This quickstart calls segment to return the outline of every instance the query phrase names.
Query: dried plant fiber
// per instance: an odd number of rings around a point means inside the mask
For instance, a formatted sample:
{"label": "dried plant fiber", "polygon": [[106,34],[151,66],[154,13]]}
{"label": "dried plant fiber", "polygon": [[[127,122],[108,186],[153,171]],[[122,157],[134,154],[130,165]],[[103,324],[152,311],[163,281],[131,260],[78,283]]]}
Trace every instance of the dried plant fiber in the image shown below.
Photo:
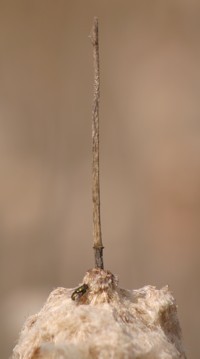
{"label": "dried plant fiber", "polygon": [[117,279],[111,272],[98,269],[92,269],[87,272],[82,283],[87,285],[88,289],[74,300],[70,299],[74,289],[58,288],[51,293],[44,306],[39,313],[28,318],[23,327],[18,343],[13,351],[12,359],[92,359],[97,358],[102,359],[113,358],[118,359],[122,358],[127,359],[175,359],[186,358],[181,341],[181,331],[177,315],[177,308],[174,299],[167,286],[158,291],[155,287],[147,286],[138,290],[126,290],[119,288]]}

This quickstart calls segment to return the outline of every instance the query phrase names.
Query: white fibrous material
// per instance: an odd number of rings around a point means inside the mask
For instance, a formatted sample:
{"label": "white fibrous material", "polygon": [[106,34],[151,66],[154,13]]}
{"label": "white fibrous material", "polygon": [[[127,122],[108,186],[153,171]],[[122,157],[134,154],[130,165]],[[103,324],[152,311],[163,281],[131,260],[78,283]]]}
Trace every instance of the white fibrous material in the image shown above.
{"label": "white fibrous material", "polygon": [[117,279],[111,272],[98,269],[92,269],[87,272],[80,287],[76,290],[63,288],[58,288],[51,293],[44,306],[39,313],[28,318],[22,330],[18,343],[13,351],[12,359],[92,359],[96,358],[103,359],[113,358],[118,359],[122,358],[127,359],[175,359],[186,358],[181,341],[181,331],[177,315],[177,309],[175,301],[167,286],[159,290],[152,286],[147,286],[138,290],[127,290],[119,288]]}

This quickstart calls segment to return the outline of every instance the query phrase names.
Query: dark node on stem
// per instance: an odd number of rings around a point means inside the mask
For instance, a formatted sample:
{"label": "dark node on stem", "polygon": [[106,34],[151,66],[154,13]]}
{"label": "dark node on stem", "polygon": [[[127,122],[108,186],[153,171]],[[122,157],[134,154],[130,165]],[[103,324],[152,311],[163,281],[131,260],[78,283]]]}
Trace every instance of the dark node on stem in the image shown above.
{"label": "dark node on stem", "polygon": [[104,269],[103,260],[103,251],[104,247],[94,247],[95,261],[95,267],[100,269]]}

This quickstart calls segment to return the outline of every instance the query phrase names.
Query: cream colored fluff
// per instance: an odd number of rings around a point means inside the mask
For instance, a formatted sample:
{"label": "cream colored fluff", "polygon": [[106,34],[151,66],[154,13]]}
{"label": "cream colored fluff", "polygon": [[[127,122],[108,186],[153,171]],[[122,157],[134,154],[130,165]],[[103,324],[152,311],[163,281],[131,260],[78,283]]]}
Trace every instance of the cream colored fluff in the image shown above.
{"label": "cream colored fluff", "polygon": [[186,358],[181,343],[181,331],[177,316],[177,308],[173,297],[166,286],[159,291],[155,287],[147,286],[138,290],[125,290],[119,288],[117,279],[111,272],[98,269],[92,269],[86,273],[82,283],[88,284],[88,291],[74,301],[70,298],[75,289],[58,288],[51,293],[44,306],[39,313],[28,318],[22,330],[18,343],[14,349],[12,359],[91,359],[97,358],[102,359],[113,358],[118,359],[122,358],[127,359],[175,359]]}

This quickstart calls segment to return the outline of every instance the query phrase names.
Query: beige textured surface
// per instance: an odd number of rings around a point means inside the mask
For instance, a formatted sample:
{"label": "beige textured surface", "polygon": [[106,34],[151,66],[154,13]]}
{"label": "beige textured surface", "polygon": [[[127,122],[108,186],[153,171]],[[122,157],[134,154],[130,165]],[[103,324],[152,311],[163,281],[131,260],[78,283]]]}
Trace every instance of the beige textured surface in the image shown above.
{"label": "beige textured surface", "polygon": [[15,348],[12,359],[54,359],[81,358],[86,359],[99,358],[103,359],[112,358],[131,358],[176,359],[185,358],[181,342],[181,331],[177,316],[177,310],[174,298],[166,287],[158,290],[150,285],[138,290],[126,290],[119,288],[117,278],[108,271],[94,269],[87,272],[83,280],[88,286],[88,291],[75,301],[71,300],[72,289],[58,288],[51,293],[43,308],[39,313],[28,318],[22,331],[18,344]]}

